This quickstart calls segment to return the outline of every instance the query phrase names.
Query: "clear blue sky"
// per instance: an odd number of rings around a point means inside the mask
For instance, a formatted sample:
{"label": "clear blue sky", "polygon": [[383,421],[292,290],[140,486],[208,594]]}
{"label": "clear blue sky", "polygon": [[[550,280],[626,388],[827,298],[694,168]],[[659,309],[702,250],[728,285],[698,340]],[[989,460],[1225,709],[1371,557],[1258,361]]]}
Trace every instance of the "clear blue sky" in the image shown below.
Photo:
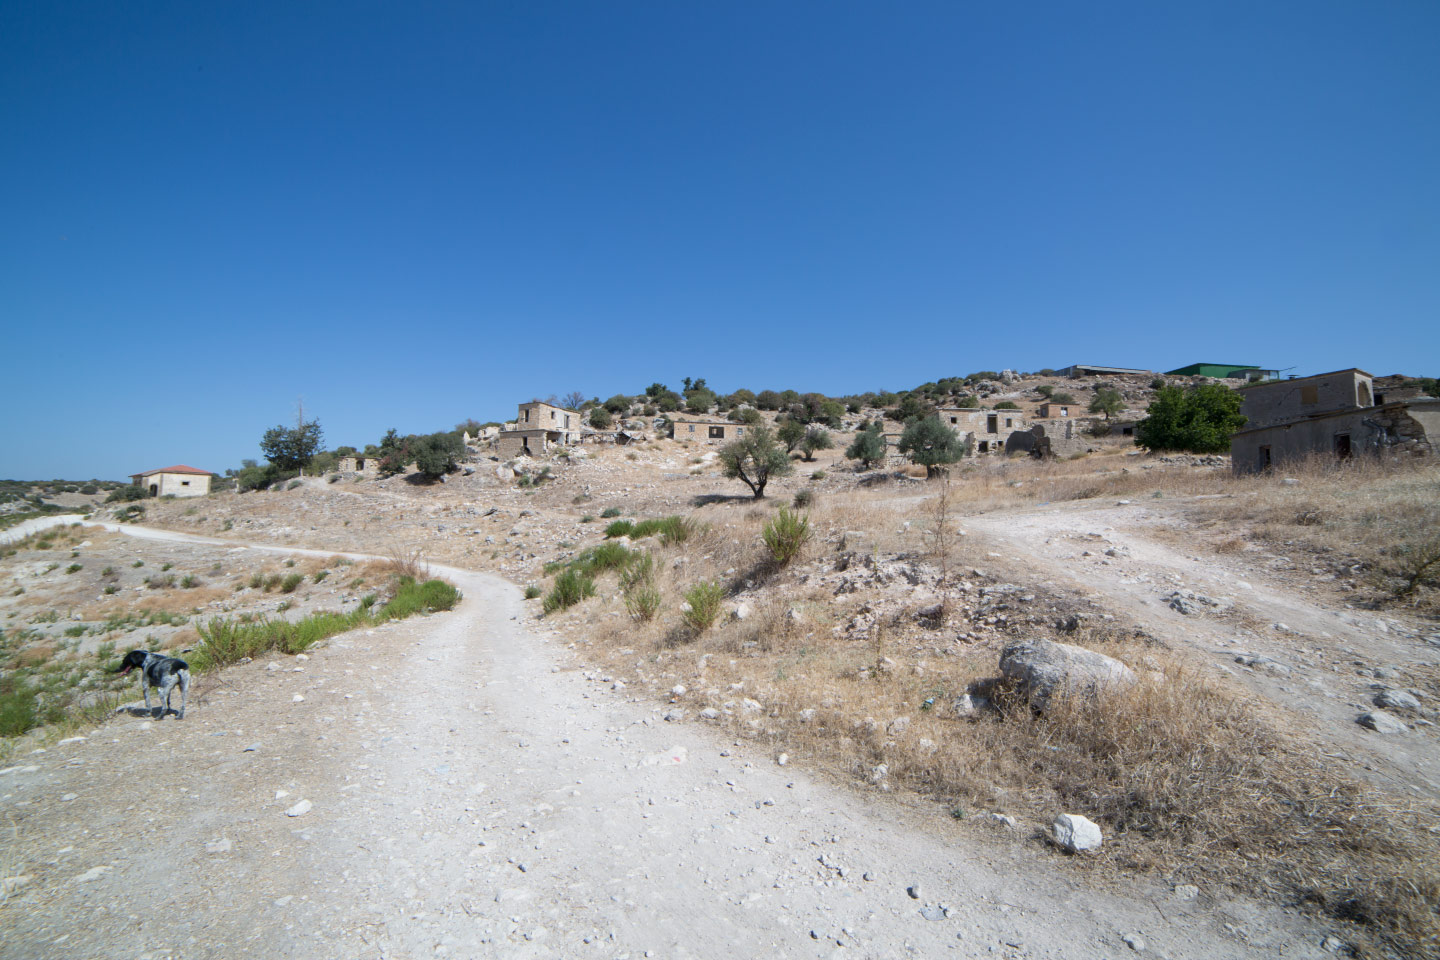
{"label": "clear blue sky", "polygon": [[1165,369],[1194,361],[1245,362],[1309,373],[1357,365],[1374,373],[1440,374],[1440,2],[848,3],[42,3],[2,0],[0,10],[0,341],[4,359],[0,478],[113,477],[178,462],[219,471],[257,455],[260,433],[292,416],[300,395],[334,446],[513,415],[517,400],[574,390],[603,396],[694,376],[721,390],[793,387],[836,394],[905,386],[981,369],[1059,367],[1076,361]]}

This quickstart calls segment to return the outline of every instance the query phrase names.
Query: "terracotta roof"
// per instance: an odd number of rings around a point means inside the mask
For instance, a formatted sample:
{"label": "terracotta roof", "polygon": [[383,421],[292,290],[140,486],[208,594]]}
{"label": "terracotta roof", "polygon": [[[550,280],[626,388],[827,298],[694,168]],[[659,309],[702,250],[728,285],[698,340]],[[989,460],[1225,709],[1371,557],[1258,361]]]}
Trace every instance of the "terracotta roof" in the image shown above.
{"label": "terracotta roof", "polygon": [[148,476],[156,474],[169,473],[210,476],[210,472],[185,465],[176,465],[169,467],[147,471],[133,475],[131,476]]}

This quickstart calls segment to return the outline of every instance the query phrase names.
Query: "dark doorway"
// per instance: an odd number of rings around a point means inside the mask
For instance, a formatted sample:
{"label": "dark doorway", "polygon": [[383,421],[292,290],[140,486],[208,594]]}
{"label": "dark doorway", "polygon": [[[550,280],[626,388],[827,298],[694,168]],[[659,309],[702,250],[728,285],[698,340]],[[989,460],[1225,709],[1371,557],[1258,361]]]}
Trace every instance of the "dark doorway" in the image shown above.
{"label": "dark doorway", "polygon": [[724,439],[724,426],[715,425],[717,426],[710,426],[708,432],[708,437],[711,439]]}
{"label": "dark doorway", "polygon": [[1351,443],[1351,439],[1349,434],[1336,434],[1334,440],[1335,452],[1338,458],[1342,460],[1350,458],[1352,454]]}
{"label": "dark doorway", "polygon": [[998,415],[992,414],[987,416],[987,432],[992,433],[998,433]]}
{"label": "dark doorway", "polygon": [[158,495],[158,485],[153,483],[149,485],[149,495],[153,497]]}
{"label": "dark doorway", "polygon": [[1268,471],[1271,467],[1271,447],[1267,445],[1259,446],[1258,457],[1258,466],[1261,471]]}

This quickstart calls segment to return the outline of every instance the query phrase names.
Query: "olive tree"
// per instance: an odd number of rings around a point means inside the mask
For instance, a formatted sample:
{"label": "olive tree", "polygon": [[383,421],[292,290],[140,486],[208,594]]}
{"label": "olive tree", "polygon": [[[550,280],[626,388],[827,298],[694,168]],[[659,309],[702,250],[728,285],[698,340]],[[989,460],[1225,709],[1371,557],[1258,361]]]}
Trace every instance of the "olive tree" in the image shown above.
{"label": "olive tree", "polygon": [[937,477],[942,471],[943,466],[960,460],[965,452],[965,448],[956,432],[942,422],[937,414],[927,418],[913,422],[905,428],[897,447],[902,454],[909,454],[913,462],[925,466],[927,471],[927,479]]}
{"label": "olive tree", "polygon": [[727,477],[740,480],[750,488],[755,500],[763,499],[765,487],[772,477],[787,475],[794,471],[788,453],[777,441],[773,431],[763,426],[747,430],[746,435],[724,446],[719,453],[719,459]]}

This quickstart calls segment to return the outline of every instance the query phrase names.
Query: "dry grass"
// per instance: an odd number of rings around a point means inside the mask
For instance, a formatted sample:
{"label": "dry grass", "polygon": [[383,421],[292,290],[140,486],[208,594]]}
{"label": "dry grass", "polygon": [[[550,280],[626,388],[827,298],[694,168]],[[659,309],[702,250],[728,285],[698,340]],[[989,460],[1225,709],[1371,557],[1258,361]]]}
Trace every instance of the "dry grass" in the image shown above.
{"label": "dry grass", "polygon": [[[634,622],[611,590],[556,616],[617,672],[665,691],[678,682],[688,685],[687,708],[718,707],[736,733],[869,780],[922,792],[952,811],[1003,811],[1038,828],[1063,811],[1082,813],[1101,823],[1113,841],[1087,862],[1093,868],[1158,872],[1179,882],[1226,884],[1293,902],[1310,902],[1358,925],[1352,937],[1418,955],[1440,947],[1440,860],[1429,832],[1436,816],[1335,772],[1297,718],[1260,708],[1246,690],[1202,677],[1175,653],[1145,645],[1117,620],[1083,628],[1064,639],[1122,658],[1142,675],[1135,688],[1102,704],[1059,700],[1044,717],[1000,693],[1004,710],[974,722],[955,717],[954,698],[994,674],[999,642],[960,644],[952,631],[927,630],[910,617],[882,619],[861,636],[838,629],[865,596],[838,597],[813,581],[815,563],[776,572],[761,542],[761,528],[774,514],[765,507],[727,503],[700,511],[709,528],[682,550],[656,547],[655,583],[668,603],[654,622]],[[835,545],[847,531],[870,551],[932,555],[933,505],[886,490],[827,496],[811,514],[821,539]],[[726,581],[753,609],[743,621],[725,615],[703,635],[677,629],[681,595],[689,585],[708,577]],[[1168,484],[1207,491],[1236,480],[1189,468],[1194,476]],[[1052,485],[1079,482],[1042,464],[1028,468]],[[1277,487],[1278,480],[1240,481],[1263,493]],[[763,705],[758,715],[744,711],[746,697]],[[951,491],[963,498],[964,480]]]}

